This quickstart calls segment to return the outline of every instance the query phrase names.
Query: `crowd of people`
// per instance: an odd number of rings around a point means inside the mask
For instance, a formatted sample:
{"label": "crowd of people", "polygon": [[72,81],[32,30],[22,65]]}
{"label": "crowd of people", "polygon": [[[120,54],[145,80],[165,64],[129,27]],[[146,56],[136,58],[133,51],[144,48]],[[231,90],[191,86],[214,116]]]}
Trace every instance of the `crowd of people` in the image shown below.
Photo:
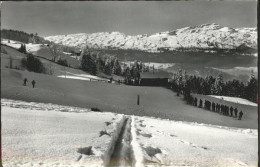
{"label": "crowd of people", "polygon": [[202,99],[198,100],[195,96],[195,98],[192,98],[191,104],[198,107],[202,108],[204,107],[204,109],[213,111],[214,112],[222,114],[226,116],[234,117],[237,118],[238,116],[238,120],[241,120],[243,115],[242,109],[238,114],[238,109],[235,107],[230,106],[230,107],[226,105],[220,104],[213,102],[211,102],[207,100],[204,101],[204,105]]}
{"label": "crowd of people", "polygon": [[[23,81],[23,85],[26,86],[28,81],[26,77]],[[35,80],[31,80],[33,81],[31,82],[32,84],[33,89],[34,88],[36,83]]]}

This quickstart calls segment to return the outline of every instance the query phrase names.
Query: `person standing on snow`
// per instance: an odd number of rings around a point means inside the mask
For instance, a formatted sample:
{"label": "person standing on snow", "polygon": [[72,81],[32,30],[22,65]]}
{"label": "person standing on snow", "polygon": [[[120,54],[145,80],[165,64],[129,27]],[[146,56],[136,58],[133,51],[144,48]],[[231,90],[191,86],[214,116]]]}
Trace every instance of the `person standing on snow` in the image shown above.
{"label": "person standing on snow", "polygon": [[27,79],[26,77],[23,81],[24,82],[23,85],[26,86],[28,80]]}
{"label": "person standing on snow", "polygon": [[239,117],[238,120],[241,120],[243,115],[242,109],[239,113]]}
{"label": "person standing on snow", "polygon": [[238,112],[237,108],[234,109],[235,115],[236,118],[237,116],[237,112]]}
{"label": "person standing on snow", "polygon": [[231,105],[230,110],[231,117],[233,117],[233,107]]}
{"label": "person standing on snow", "polygon": [[32,84],[33,88],[34,88],[36,83],[33,79]]}

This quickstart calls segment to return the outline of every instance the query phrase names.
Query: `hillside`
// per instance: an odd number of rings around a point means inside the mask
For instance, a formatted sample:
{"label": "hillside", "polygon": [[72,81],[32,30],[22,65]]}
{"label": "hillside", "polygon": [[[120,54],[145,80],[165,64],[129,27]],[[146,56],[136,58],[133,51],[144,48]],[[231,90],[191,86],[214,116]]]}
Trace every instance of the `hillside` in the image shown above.
{"label": "hillside", "polygon": [[[47,73],[53,75],[51,76],[66,78],[84,80],[89,80],[91,79],[93,81],[97,80],[102,81],[107,81],[107,79],[101,77],[90,75],[90,74],[83,71],[82,70],[69,67],[65,67],[54,62],[50,61],[52,57],[51,56],[50,51],[45,47],[39,44],[29,44],[25,46],[27,46],[28,52],[30,52],[29,47],[28,46],[32,46],[32,47],[35,51],[30,53],[36,54],[40,60],[43,64],[46,69]],[[1,53],[1,67],[4,68],[10,67],[10,57],[12,60],[12,68],[25,70],[21,65],[21,59],[26,58],[26,54],[20,52],[15,49],[14,49],[16,45],[20,47],[20,44],[11,44],[12,47],[2,45],[1,48],[7,53]],[[66,59],[70,63],[71,63],[75,62],[74,67],[78,68],[79,67],[79,63],[77,60],[70,57],[66,55],[62,56],[61,57],[61,58]],[[73,63],[69,65],[73,67]]]}
{"label": "hillside", "polygon": [[[9,99],[38,102],[59,104],[64,105],[74,106],[87,108],[96,107],[104,111],[111,111],[117,113],[132,115],[157,117],[174,120],[204,123],[225,126],[245,128],[257,128],[257,113],[256,109],[247,109],[252,114],[246,116],[241,122],[234,118],[228,117],[192,106],[186,104],[181,97],[177,97],[175,93],[168,89],[157,87],[147,87],[131,86],[111,84],[103,82],[89,82],[78,80],[65,79],[52,76],[10,69],[2,68],[1,78],[2,82],[1,89],[1,97]],[[25,77],[29,80],[29,84],[34,79],[36,82],[36,88],[32,89],[31,85],[23,86],[22,82]],[[140,95],[140,106],[136,106],[137,100],[137,95]]]}
{"label": "hillside", "polygon": [[36,34],[32,34],[31,32],[31,34],[21,31],[9,29],[10,30],[4,29],[2,29],[1,32],[1,38],[4,38],[17,41],[25,43],[29,44],[27,43],[50,43],[50,42],[39,36],[38,36],[37,32]]}
{"label": "hillside", "polygon": [[[53,56],[50,50],[50,49],[47,44],[33,44],[31,43],[27,44],[22,42],[11,40],[8,41],[7,39],[1,39],[1,44],[8,46],[15,49],[19,49],[21,46],[21,44],[23,44],[27,47],[26,48],[27,53],[32,53],[32,54],[46,59],[51,60],[53,59]],[[58,52],[58,58],[62,59],[66,59],[70,67],[77,68],[81,67],[80,66],[80,62],[74,58],[62,52]]]}
{"label": "hillside", "polygon": [[82,33],[76,34],[61,35],[45,37],[45,39],[57,43],[70,46],[76,46],[82,48],[86,46],[93,48],[107,49],[111,48],[118,49],[123,49],[125,50],[130,49],[146,51],[151,52],[159,52],[159,50],[164,50],[193,49],[202,49],[208,52],[215,52],[216,49],[224,49],[253,50],[257,48],[257,32],[256,28],[234,28],[224,27],[220,25],[214,23],[212,24],[205,24],[197,26],[183,28],[175,30],[165,32],[161,32],[154,34],[148,36],[147,34],[143,35],[131,36],[118,32],[104,32],[89,34]]}

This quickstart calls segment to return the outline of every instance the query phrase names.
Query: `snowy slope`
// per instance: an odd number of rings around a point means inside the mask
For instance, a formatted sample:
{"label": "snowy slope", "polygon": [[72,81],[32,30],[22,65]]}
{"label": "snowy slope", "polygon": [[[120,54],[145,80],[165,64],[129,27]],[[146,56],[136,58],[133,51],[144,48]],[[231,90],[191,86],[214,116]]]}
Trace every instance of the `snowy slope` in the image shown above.
{"label": "snowy slope", "polygon": [[[120,161],[127,156],[129,149],[123,148],[119,151],[121,155],[115,160],[110,158],[118,143],[124,142],[131,139],[130,145],[126,145],[133,151],[133,167],[150,167],[169,166],[173,167],[182,166],[203,166],[207,167],[212,166],[214,167],[257,166],[257,146],[258,138],[256,129],[242,129],[202,124],[173,121],[144,117],[131,116],[102,112],[103,113],[91,112],[87,109],[74,107],[40,103],[29,103],[27,102],[2,99],[1,103],[2,109],[2,125],[3,166],[23,167],[28,166],[58,167],[65,166],[78,167],[82,166],[99,167],[109,166],[111,161]],[[122,130],[128,132],[130,136],[123,136],[122,140],[118,140]],[[123,126],[124,122],[127,118],[130,119],[130,126]]]}
{"label": "snowy slope", "polygon": [[108,48],[131,49],[135,49],[152,52],[158,52],[158,49],[162,48],[170,50],[174,50],[180,48],[189,48],[212,49],[234,49],[240,47],[247,47],[257,49],[257,32],[256,28],[235,28],[224,27],[214,23],[212,24],[205,24],[197,26],[191,27],[187,27],[171,31],[157,33],[149,36],[145,35],[130,36],[119,32],[104,32],[89,34],[82,33],[78,34],[61,35],[45,37],[46,40],[48,40],[65,45],[72,46],[84,47],[87,45],[94,48]]}
{"label": "snowy slope", "polygon": [[134,127],[137,133],[136,141],[141,148],[143,154],[141,161],[144,167],[163,166],[170,166],[174,167],[185,166],[222,167],[253,166],[257,166],[257,130],[254,130],[254,134],[242,133],[247,130],[237,130],[230,128],[216,127],[212,126],[189,123],[164,120],[141,117],[134,117]]}
{"label": "snowy slope", "polygon": [[222,96],[208,95],[225,101],[235,102],[234,103],[242,104],[246,105],[253,106],[257,107],[257,103],[254,103],[248,100],[242,98],[234,97]]}
{"label": "snowy slope", "polygon": [[[101,113],[89,112],[89,110],[66,106],[52,105],[54,104],[30,103],[26,102],[1,99],[2,111],[2,130],[3,166],[13,167],[38,166],[48,167],[69,166],[78,167],[83,166],[96,167],[100,167],[106,164],[111,153],[111,150],[119,134],[125,116],[111,113]],[[79,113],[75,112],[82,111]]]}
{"label": "snowy slope", "polygon": [[9,39],[10,43],[9,44],[7,39],[1,39],[1,43],[14,48],[17,49],[19,49],[21,46],[21,44],[25,44],[26,46],[26,50],[28,53],[32,53],[34,54],[39,50],[42,48],[47,47],[43,44],[31,44],[33,43],[26,44],[18,41],[10,40]]}

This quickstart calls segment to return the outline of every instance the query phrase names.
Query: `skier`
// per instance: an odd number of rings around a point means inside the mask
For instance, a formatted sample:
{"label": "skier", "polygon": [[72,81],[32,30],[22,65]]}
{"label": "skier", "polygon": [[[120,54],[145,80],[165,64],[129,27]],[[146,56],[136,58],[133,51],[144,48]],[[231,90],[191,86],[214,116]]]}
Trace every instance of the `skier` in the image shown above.
{"label": "skier", "polygon": [[26,77],[23,81],[24,82],[23,85],[26,86],[27,81],[28,81]]}
{"label": "skier", "polygon": [[36,83],[33,79],[32,84],[33,88],[34,88]]}
{"label": "skier", "polygon": [[243,115],[242,109],[239,113],[239,117],[238,120],[241,120]]}

